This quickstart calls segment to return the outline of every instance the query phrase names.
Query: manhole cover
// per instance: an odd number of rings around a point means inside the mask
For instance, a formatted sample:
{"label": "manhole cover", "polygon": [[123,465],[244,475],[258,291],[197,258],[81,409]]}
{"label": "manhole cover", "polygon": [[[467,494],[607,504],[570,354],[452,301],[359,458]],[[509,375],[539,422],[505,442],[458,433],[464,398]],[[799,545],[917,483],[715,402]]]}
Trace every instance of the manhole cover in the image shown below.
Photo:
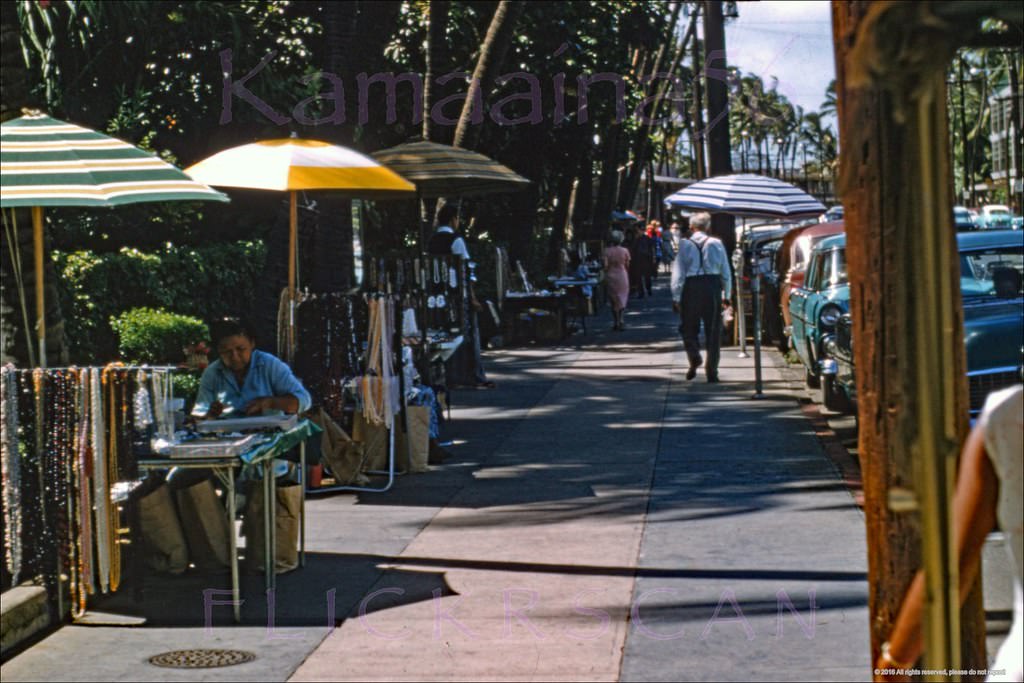
{"label": "manhole cover", "polygon": [[238,650],[204,649],[189,649],[162,653],[149,658],[149,663],[157,666],[175,668],[210,668],[230,666],[246,663],[255,660],[255,655],[250,652]]}

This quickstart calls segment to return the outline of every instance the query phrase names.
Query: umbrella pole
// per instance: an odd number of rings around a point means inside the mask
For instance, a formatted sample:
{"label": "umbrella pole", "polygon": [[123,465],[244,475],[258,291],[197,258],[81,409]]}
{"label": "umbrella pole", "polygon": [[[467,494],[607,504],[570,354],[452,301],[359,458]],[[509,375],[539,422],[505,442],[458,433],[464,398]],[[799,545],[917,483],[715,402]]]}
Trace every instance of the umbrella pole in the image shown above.
{"label": "umbrella pole", "polygon": [[297,268],[297,192],[293,189],[290,193],[289,220],[289,251],[288,274],[288,291],[289,295],[287,339],[286,350],[286,359],[289,364],[293,361],[295,342],[295,317],[294,313],[297,294],[296,272]]}
{"label": "umbrella pole", "polygon": [[39,361],[40,367],[45,368],[47,364],[46,352],[45,348],[46,344],[45,310],[44,291],[44,270],[43,207],[35,206],[31,208],[33,224],[35,275],[37,323],[36,328],[38,344]]}
{"label": "umbrella pole", "polygon": [[[749,358],[746,347],[746,333],[745,312],[743,290],[743,278],[742,274],[745,266],[746,255],[745,251],[746,247],[745,240],[741,240],[740,258],[740,262],[735,270],[736,289],[737,299],[737,325],[740,347],[739,358]],[[746,233],[745,217],[743,217],[742,232],[745,239]]]}
{"label": "umbrella pole", "polygon": [[752,284],[753,311],[754,321],[754,344],[755,378],[755,393],[752,398],[763,398],[761,351],[761,319],[760,283],[761,277],[759,270],[759,263],[755,252],[754,259],[754,268]]}

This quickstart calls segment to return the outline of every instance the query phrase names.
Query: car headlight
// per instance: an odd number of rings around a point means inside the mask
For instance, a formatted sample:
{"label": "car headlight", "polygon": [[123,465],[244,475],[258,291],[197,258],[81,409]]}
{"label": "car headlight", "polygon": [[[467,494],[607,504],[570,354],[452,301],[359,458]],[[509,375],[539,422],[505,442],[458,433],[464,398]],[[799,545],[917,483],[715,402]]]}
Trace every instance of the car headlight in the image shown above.
{"label": "car headlight", "polygon": [[820,312],[818,317],[819,327],[821,328],[830,330],[834,328],[839,319],[842,314],[841,310],[838,306],[830,304],[823,307]]}

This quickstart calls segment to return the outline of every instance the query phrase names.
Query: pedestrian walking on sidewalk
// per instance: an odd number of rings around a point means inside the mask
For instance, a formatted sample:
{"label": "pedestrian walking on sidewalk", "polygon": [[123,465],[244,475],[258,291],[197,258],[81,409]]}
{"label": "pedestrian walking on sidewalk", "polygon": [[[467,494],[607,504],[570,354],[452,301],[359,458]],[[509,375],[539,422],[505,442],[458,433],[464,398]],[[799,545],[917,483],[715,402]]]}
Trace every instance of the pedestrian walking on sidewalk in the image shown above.
{"label": "pedestrian walking on sidewalk", "polygon": [[722,322],[722,309],[731,297],[731,282],[729,262],[724,246],[720,240],[705,233],[711,222],[710,213],[702,212],[690,217],[688,236],[680,241],[672,272],[671,285],[674,311],[680,313],[681,323],[679,328],[689,360],[689,368],[685,377],[690,381],[697,375],[697,370],[704,362],[700,353],[699,339],[700,325],[704,323],[707,357],[705,371],[708,382],[719,382],[718,371]]}
{"label": "pedestrian walking on sidewalk", "polygon": [[642,299],[646,296],[651,296],[653,288],[652,280],[655,268],[654,242],[645,229],[639,229],[633,240],[629,242],[631,286],[638,290],[638,298]]}
{"label": "pedestrian walking on sidewalk", "polygon": [[604,250],[603,261],[608,298],[613,312],[613,330],[620,331],[624,329],[623,317],[630,293],[630,280],[629,276],[630,252],[622,246],[624,237],[622,231],[614,230],[610,233],[612,245]]}

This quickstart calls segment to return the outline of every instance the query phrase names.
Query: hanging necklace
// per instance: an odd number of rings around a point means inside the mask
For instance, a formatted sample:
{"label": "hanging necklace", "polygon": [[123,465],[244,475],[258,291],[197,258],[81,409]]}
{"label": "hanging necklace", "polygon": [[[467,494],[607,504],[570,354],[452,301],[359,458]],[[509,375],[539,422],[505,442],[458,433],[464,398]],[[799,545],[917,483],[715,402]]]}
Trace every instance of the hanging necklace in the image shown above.
{"label": "hanging necklace", "polygon": [[92,541],[90,460],[89,456],[90,440],[90,394],[87,369],[82,369],[76,376],[77,414],[76,459],[77,481],[75,482],[77,494],[78,556],[78,613],[75,617],[79,617],[86,611],[87,594],[94,592],[91,557],[93,549]]}
{"label": "hanging necklace", "polygon": [[6,554],[5,555],[6,568],[12,578],[12,585],[18,585],[22,566],[22,513],[20,456],[18,440],[18,399],[17,376],[11,365],[2,369],[0,384],[2,388],[2,418],[2,437],[0,441],[2,452],[3,506]]}
{"label": "hanging necklace", "polygon": [[93,367],[90,372],[91,433],[92,437],[91,453],[93,461],[93,488],[94,522],[96,545],[97,571],[100,591],[105,594],[109,591],[110,557],[110,539],[109,516],[110,497],[107,476],[108,468],[107,464],[108,458],[106,442],[106,433],[102,387],[105,371]]}

